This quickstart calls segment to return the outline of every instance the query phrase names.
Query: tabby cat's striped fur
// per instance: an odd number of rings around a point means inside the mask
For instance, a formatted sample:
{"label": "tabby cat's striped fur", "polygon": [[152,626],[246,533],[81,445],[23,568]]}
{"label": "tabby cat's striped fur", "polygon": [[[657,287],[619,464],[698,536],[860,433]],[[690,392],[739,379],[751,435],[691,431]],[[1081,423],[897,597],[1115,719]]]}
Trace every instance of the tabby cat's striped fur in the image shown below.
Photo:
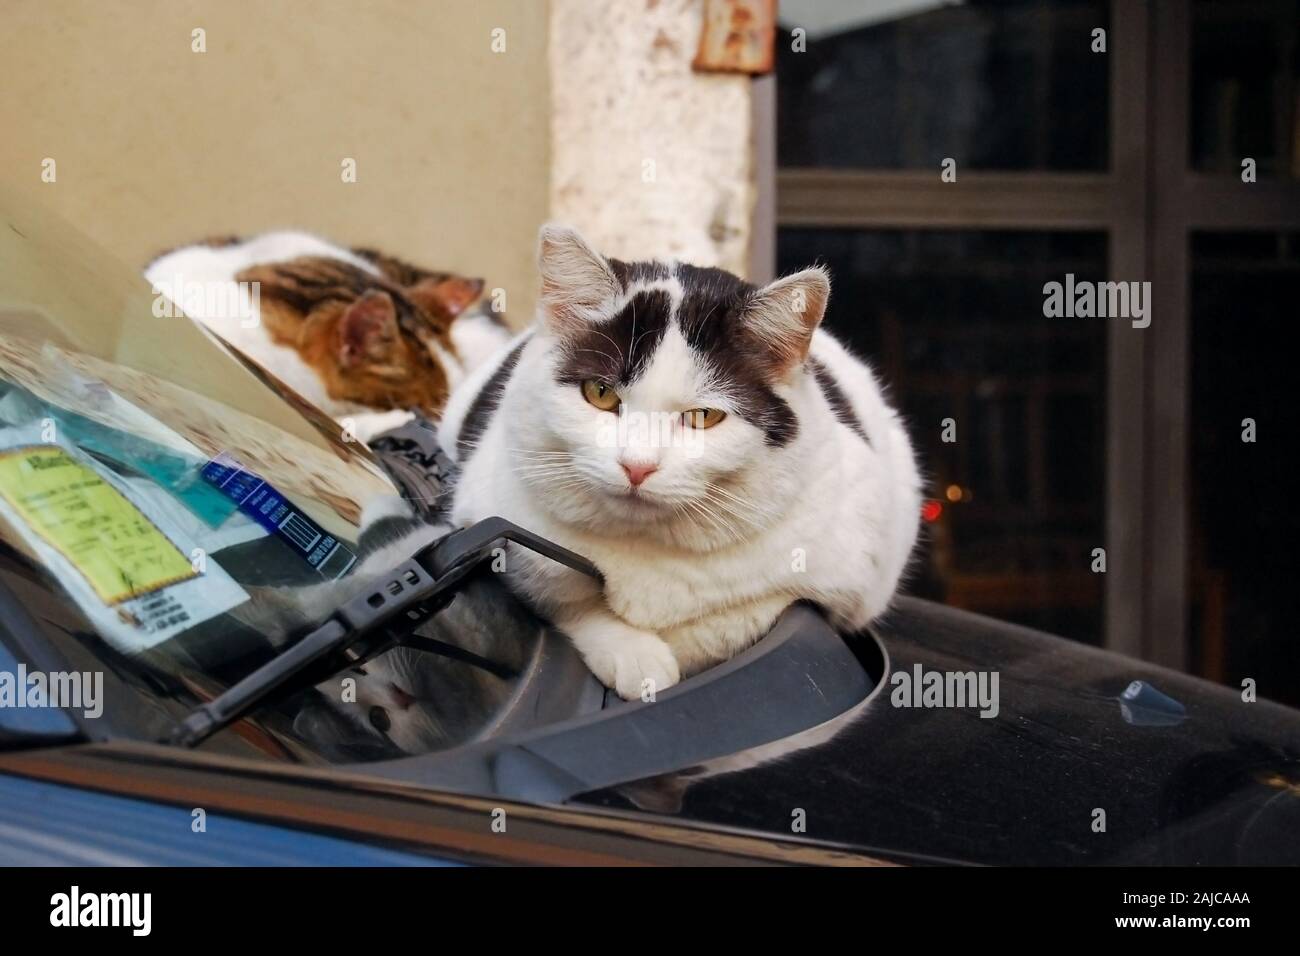
{"label": "tabby cat's striped fur", "polygon": [[[361,440],[400,423],[416,412],[437,419],[452,388],[507,338],[506,327],[482,302],[483,281],[422,268],[372,249],[343,249],[304,232],[274,232],[248,239],[223,237],[176,249],[156,259],[145,272],[155,289],[323,411],[350,426]],[[226,288],[226,296],[186,294],[220,285]],[[240,302],[238,310],[212,304]]]}

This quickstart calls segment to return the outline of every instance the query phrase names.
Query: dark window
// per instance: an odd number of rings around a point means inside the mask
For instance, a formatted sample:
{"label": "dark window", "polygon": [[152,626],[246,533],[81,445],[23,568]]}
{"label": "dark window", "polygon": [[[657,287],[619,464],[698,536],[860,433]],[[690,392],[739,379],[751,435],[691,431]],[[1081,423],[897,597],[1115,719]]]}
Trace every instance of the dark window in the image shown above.
{"label": "dark window", "polygon": [[[1296,702],[1300,680],[1300,647],[1293,630],[1300,613],[1300,591],[1295,582],[1295,542],[1300,539],[1300,511],[1294,505],[1297,474],[1294,444],[1300,434],[1300,415],[1293,389],[1285,385],[1295,378],[1296,303],[1300,301],[1300,233],[1197,233],[1192,238],[1192,326],[1190,448],[1190,631],[1194,653],[1210,675],[1238,686],[1246,676],[1258,680],[1260,695]],[[1255,442],[1244,441],[1246,418],[1254,422]]]}
{"label": "dark window", "polygon": [[[1101,641],[1102,580],[1090,570],[1090,551],[1104,543],[1105,342],[1108,318],[1044,318],[1044,285],[1073,274],[1078,282],[1105,278],[1106,238],[1095,233],[948,231],[881,231],[785,228],[778,235],[778,269],[789,272],[816,260],[828,264],[835,280],[826,326],[873,364],[904,414],[928,479],[927,495],[934,503],[913,591],[1097,644]],[[956,425],[956,442],[944,442],[942,422],[950,417]]]}
{"label": "dark window", "polygon": [[1220,0],[1200,0],[1192,7],[1190,138],[1192,167],[1202,171],[1241,174],[1243,158],[1255,158],[1258,175],[1300,178],[1300,157],[1296,156],[1300,133],[1300,11],[1293,1],[1230,3]]}
{"label": "dark window", "polygon": [[[867,3],[837,19],[824,6],[788,1],[781,4],[783,34],[778,43],[779,164],[788,167],[935,168],[945,157],[954,157],[960,168],[1003,169],[1096,170],[1107,166],[1107,54],[1092,53],[1092,30],[1109,26],[1108,4],[1099,0],[1004,0],[948,6],[916,2],[917,12],[882,21]],[[790,31],[800,27],[808,31],[806,51],[796,53]]]}

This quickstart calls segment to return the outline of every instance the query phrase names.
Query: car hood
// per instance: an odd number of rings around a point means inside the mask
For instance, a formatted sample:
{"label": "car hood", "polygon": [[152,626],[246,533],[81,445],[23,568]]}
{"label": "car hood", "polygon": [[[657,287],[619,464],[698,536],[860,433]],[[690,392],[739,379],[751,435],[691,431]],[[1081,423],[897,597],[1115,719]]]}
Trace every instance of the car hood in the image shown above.
{"label": "car hood", "polygon": [[[923,601],[902,598],[875,631],[886,652],[886,674],[870,698],[832,722],[780,741],[683,770],[581,795],[576,802],[852,847],[894,859],[999,864],[1283,864],[1300,862],[1300,712],[1109,652]],[[996,674],[997,707],[936,706],[911,686],[933,671],[945,676],[972,673],[991,692]]]}

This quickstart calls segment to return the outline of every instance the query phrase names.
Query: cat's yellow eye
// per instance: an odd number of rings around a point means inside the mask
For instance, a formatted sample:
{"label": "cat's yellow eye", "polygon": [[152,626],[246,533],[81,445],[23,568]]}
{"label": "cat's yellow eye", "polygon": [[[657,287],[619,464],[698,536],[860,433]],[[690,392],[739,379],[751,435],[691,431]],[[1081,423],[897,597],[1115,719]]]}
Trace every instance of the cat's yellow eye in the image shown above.
{"label": "cat's yellow eye", "polygon": [[600,410],[609,411],[614,411],[621,405],[621,400],[616,391],[606,382],[596,379],[588,379],[582,383],[582,393],[587,402]]}
{"label": "cat's yellow eye", "polygon": [[699,408],[689,410],[684,413],[684,421],[689,427],[700,429],[713,427],[725,418],[726,413],[718,409],[710,408]]}

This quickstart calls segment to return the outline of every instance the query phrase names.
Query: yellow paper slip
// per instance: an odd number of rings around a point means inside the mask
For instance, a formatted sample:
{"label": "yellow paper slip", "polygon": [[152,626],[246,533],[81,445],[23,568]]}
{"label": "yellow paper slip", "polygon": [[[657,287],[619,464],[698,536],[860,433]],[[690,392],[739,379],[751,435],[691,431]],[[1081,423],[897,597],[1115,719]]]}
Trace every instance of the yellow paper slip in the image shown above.
{"label": "yellow paper slip", "polygon": [[0,452],[0,494],[35,533],[66,558],[105,603],[110,605],[197,576],[188,558],[130,501],[108,482],[57,446],[36,446]]}

